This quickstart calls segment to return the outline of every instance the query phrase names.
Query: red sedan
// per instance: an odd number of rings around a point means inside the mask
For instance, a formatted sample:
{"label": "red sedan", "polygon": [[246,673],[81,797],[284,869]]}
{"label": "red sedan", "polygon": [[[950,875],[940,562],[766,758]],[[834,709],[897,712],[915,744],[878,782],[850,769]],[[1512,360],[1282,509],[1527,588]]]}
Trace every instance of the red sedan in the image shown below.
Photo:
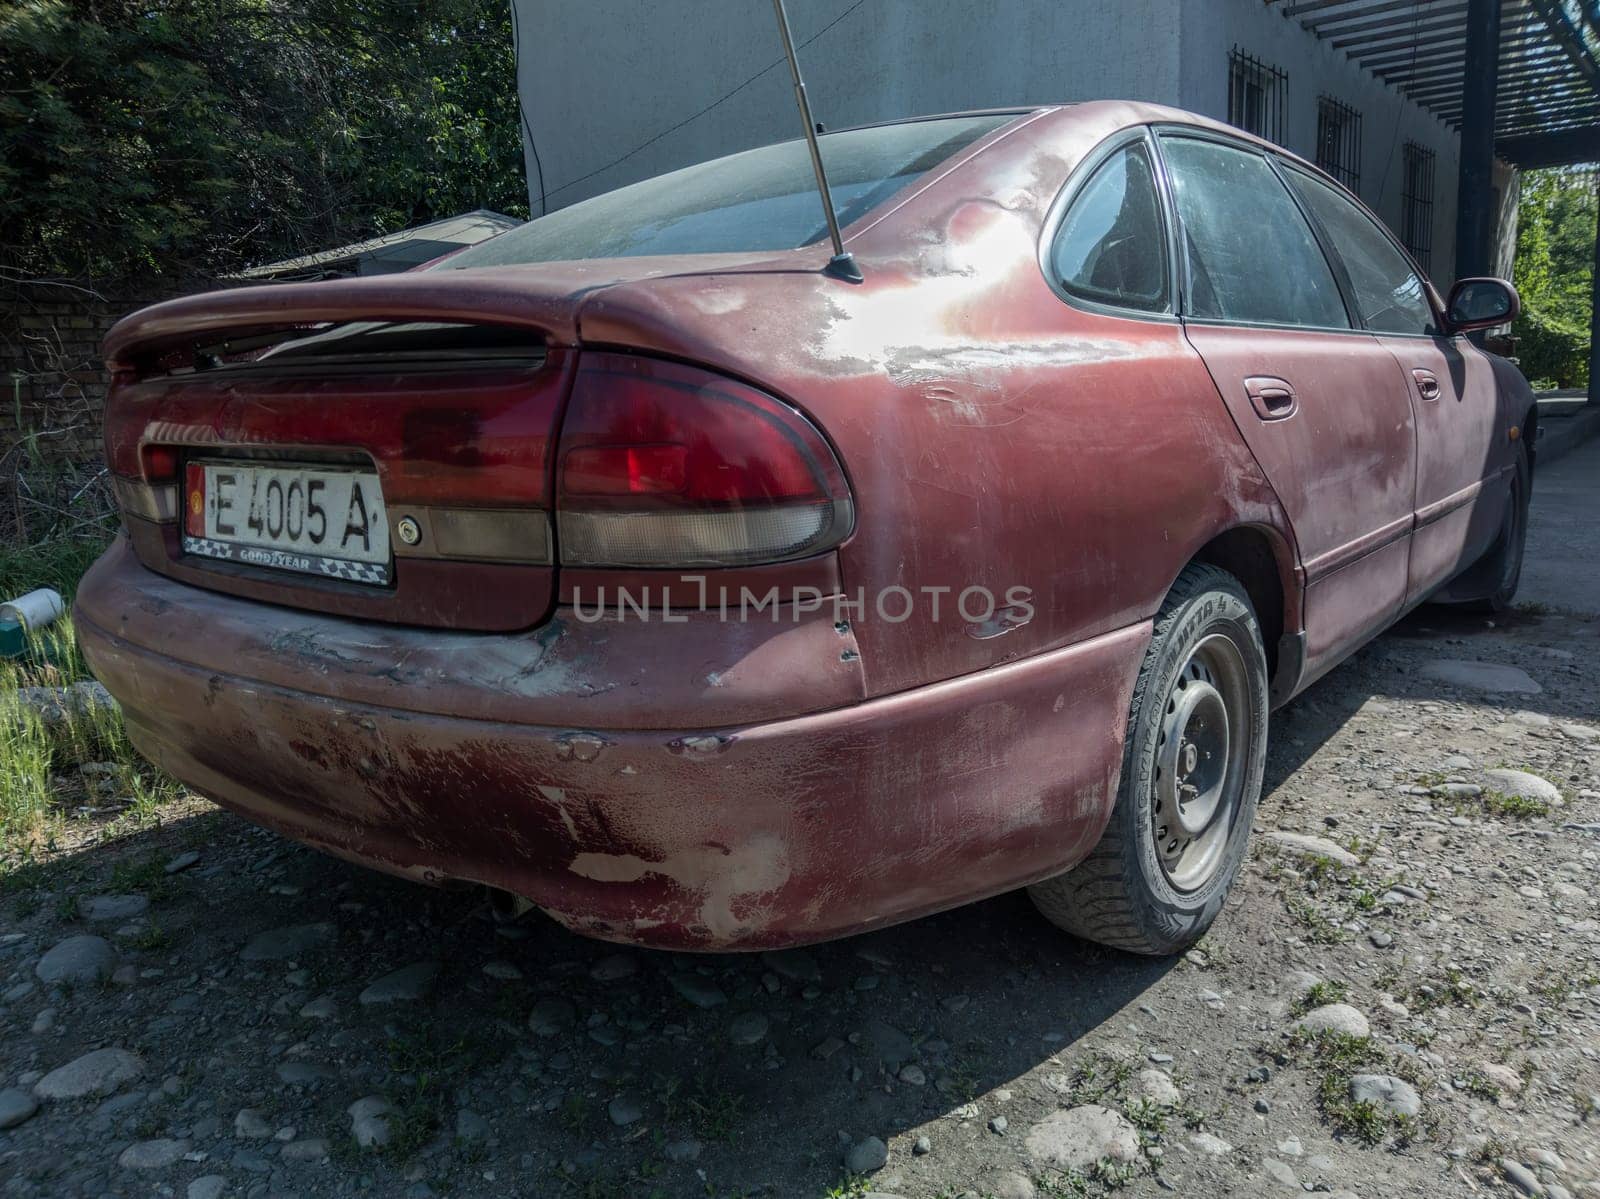
{"label": "red sedan", "polygon": [[804,143],[770,146],[695,166],[571,206],[411,275],[234,290],[165,303],[128,317],[110,334],[106,448],[127,530],[81,586],[76,623],[89,664],[123,705],[133,743],[168,772],[237,813],[334,854],[431,884],[478,884],[594,937],[683,949],[744,949],[820,941],[1028,885],[1043,914],[1073,933],[1140,953],[1173,953],[1202,935],[1239,870],[1262,780],[1268,713],[1425,599],[1506,605],[1518,585],[1537,413],[1519,372],[1461,335],[1511,319],[1516,293],[1499,280],[1463,280],[1446,305],[1387,231],[1336,182],[1279,148],[1178,110],[1110,102],[908,121],[828,134],[820,140],[858,281],[835,269]]}

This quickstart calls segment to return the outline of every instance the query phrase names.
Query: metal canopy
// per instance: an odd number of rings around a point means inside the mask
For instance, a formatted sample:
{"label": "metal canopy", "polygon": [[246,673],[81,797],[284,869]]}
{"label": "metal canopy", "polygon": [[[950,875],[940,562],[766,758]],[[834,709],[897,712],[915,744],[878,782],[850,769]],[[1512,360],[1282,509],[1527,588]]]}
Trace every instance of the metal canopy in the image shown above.
{"label": "metal canopy", "polygon": [[[1495,89],[1495,151],[1500,157],[1525,168],[1600,159],[1600,0],[1501,0],[1497,85]],[[1460,132],[1467,81],[1468,0],[1264,0],[1293,20]]]}

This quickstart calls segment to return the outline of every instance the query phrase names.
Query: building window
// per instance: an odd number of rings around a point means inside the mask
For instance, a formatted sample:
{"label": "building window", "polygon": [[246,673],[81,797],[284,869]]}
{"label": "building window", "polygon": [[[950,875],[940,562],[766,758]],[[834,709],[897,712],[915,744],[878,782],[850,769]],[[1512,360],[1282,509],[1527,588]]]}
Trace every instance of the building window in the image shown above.
{"label": "building window", "polygon": [[1412,142],[1406,142],[1403,148],[1402,241],[1423,270],[1431,270],[1431,252],[1433,225],[1435,156],[1431,150]]}
{"label": "building window", "polygon": [[1229,85],[1228,122],[1236,127],[1276,143],[1282,143],[1287,90],[1287,75],[1283,70],[1268,65],[1234,47],[1229,56]]}
{"label": "building window", "polygon": [[1318,102],[1318,119],[1315,164],[1354,193],[1359,194],[1362,135],[1362,115],[1355,109],[1328,96],[1321,96]]}

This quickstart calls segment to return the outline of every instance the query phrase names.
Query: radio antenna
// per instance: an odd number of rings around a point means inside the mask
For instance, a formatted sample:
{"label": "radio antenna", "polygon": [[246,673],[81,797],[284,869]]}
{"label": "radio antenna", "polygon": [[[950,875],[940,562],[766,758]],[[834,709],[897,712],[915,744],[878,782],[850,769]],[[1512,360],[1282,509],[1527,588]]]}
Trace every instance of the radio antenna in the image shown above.
{"label": "radio antenna", "polygon": [[817,137],[817,128],[812,116],[785,9],[784,0],[773,0],[774,6],[786,57],[791,70],[796,101],[805,131],[805,136],[832,243],[834,254],[827,267],[827,272],[852,283],[862,283],[863,276],[852,254],[844,249],[839,224],[834,208]]}

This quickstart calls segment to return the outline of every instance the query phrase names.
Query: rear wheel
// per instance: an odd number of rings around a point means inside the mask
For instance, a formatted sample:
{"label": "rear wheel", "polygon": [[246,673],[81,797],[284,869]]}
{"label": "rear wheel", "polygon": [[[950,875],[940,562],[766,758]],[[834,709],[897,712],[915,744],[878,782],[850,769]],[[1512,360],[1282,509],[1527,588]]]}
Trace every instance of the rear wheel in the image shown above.
{"label": "rear wheel", "polygon": [[1499,613],[1511,608],[1519,585],[1525,547],[1531,486],[1531,476],[1526,449],[1520,446],[1503,525],[1495,543],[1476,570],[1484,571],[1491,590],[1471,605],[1478,610]]}
{"label": "rear wheel", "polygon": [[1032,901],[1051,922],[1083,938],[1138,953],[1157,955],[1178,952],[1198,939],[1216,917],[1239,870],[1262,785],[1267,727],[1267,670],[1259,625],[1245,590],[1234,577],[1214,566],[1194,563],[1184,570],[1161,606],[1132,698],[1117,802],[1100,842],[1085,860],[1068,873],[1030,887]]}

